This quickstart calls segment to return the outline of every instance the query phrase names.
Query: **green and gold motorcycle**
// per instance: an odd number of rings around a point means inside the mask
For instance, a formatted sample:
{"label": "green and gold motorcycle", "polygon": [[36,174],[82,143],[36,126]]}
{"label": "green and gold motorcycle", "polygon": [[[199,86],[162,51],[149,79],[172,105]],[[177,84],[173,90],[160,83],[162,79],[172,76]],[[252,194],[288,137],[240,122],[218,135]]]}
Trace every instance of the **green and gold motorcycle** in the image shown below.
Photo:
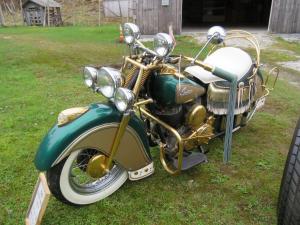
{"label": "green and gold motorcycle", "polygon": [[[267,88],[260,71],[260,47],[254,36],[247,32],[238,30],[226,33],[224,29],[217,26],[211,28],[208,32],[208,41],[194,58],[181,55],[171,55],[174,48],[174,37],[164,33],[157,34],[154,38],[154,50],[147,48],[139,41],[140,33],[139,29],[135,24],[127,23],[123,26],[125,40],[129,47],[130,52],[129,56],[124,57],[123,65],[121,69],[105,67],[98,69],[91,67],[84,67],[84,83],[95,92],[103,95],[108,101],[104,103],[94,103],[89,106],[68,109],[61,112],[58,117],[57,124],[52,127],[41,143],[35,158],[35,165],[38,170],[46,172],[49,187],[53,195],[62,202],[73,205],[84,205],[93,203],[103,199],[110,195],[120,188],[127,179],[134,181],[148,177],[154,173],[154,165],[149,148],[157,145],[160,150],[160,161],[167,172],[174,175],[197,165],[207,162],[206,152],[202,149],[211,139],[225,134],[227,109],[230,92],[230,82],[223,78],[230,77],[235,77],[237,82],[235,96],[236,100],[233,110],[234,119],[232,124],[233,132],[246,125],[258,108],[262,106],[271,88]],[[241,38],[248,41],[255,49],[256,56],[252,59],[250,55],[238,47],[229,47],[225,45],[226,41],[233,38]],[[198,60],[199,55],[207,49],[211,49],[204,61]]]}

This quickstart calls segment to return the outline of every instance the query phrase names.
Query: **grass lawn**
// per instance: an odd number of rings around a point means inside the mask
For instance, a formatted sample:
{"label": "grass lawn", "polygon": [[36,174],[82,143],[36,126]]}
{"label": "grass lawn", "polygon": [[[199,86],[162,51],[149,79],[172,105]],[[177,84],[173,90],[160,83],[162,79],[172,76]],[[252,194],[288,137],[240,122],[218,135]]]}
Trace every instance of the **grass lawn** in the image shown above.
{"label": "grass lawn", "polygon": [[[276,224],[276,202],[284,163],[295,125],[300,113],[300,91],[281,78],[275,90],[268,99],[265,108],[256,114],[250,124],[235,134],[233,140],[233,154],[232,163],[226,166],[222,162],[223,140],[217,139],[209,144],[209,163],[192,169],[175,178],[163,170],[158,158],[157,149],[153,149],[156,173],[145,180],[134,182],[127,182],[120,190],[110,197],[93,205],[78,208],[65,205],[51,197],[44,219],[43,224],[174,224],[216,225],[225,224]],[[126,46],[117,43],[118,33],[118,26],[107,26],[100,28],[69,27],[65,28],[0,28],[0,224],[23,224],[25,215],[38,174],[33,164],[35,152],[42,138],[55,121],[59,112],[64,109],[75,106],[83,106],[96,101],[101,101],[101,97],[92,93],[82,84],[81,71],[84,65],[98,65],[119,64],[127,51]],[[180,37],[176,51],[192,56],[198,48],[194,41],[186,37]],[[272,64],[277,61],[291,60],[287,55],[284,59],[272,51],[264,51],[262,62]],[[278,45],[299,54],[300,44],[290,44],[278,39]]]}

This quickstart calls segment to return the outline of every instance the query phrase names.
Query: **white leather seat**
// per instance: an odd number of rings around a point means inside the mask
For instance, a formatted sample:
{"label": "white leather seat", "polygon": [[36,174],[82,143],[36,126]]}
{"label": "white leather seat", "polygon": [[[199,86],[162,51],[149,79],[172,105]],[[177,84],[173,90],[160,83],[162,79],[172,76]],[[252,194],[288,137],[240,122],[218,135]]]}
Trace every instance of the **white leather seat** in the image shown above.
{"label": "white leather seat", "polygon": [[[244,77],[250,70],[253,64],[252,60],[249,54],[242,50],[238,48],[232,47],[224,47],[219,49],[218,49],[210,55],[204,60],[204,63],[214,66],[218,67],[224,70],[232,73],[238,76],[238,80]],[[207,84],[218,81],[224,81],[224,79],[220,78],[205,70],[199,66],[190,66],[185,69],[185,71],[198,79],[204,83]]]}

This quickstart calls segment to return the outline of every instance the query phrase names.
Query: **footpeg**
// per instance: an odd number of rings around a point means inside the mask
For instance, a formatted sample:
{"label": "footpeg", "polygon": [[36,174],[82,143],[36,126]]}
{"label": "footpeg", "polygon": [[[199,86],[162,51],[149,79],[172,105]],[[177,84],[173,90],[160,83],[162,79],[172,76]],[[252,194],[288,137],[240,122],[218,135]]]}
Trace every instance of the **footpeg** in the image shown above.
{"label": "footpeg", "polygon": [[[182,167],[181,170],[187,170],[199,164],[206,163],[208,162],[206,155],[200,152],[193,152],[183,157]],[[178,159],[174,158],[170,160],[172,161],[171,162],[175,168],[178,168]]]}

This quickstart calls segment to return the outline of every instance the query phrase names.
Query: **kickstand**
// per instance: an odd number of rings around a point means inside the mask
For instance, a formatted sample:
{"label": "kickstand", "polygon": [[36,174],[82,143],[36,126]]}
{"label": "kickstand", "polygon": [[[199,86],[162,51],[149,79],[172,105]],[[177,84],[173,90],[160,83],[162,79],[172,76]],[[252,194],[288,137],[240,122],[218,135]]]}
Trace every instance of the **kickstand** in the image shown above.
{"label": "kickstand", "polygon": [[209,149],[206,149],[202,146],[198,146],[199,151],[204,154],[207,154],[209,151]]}

